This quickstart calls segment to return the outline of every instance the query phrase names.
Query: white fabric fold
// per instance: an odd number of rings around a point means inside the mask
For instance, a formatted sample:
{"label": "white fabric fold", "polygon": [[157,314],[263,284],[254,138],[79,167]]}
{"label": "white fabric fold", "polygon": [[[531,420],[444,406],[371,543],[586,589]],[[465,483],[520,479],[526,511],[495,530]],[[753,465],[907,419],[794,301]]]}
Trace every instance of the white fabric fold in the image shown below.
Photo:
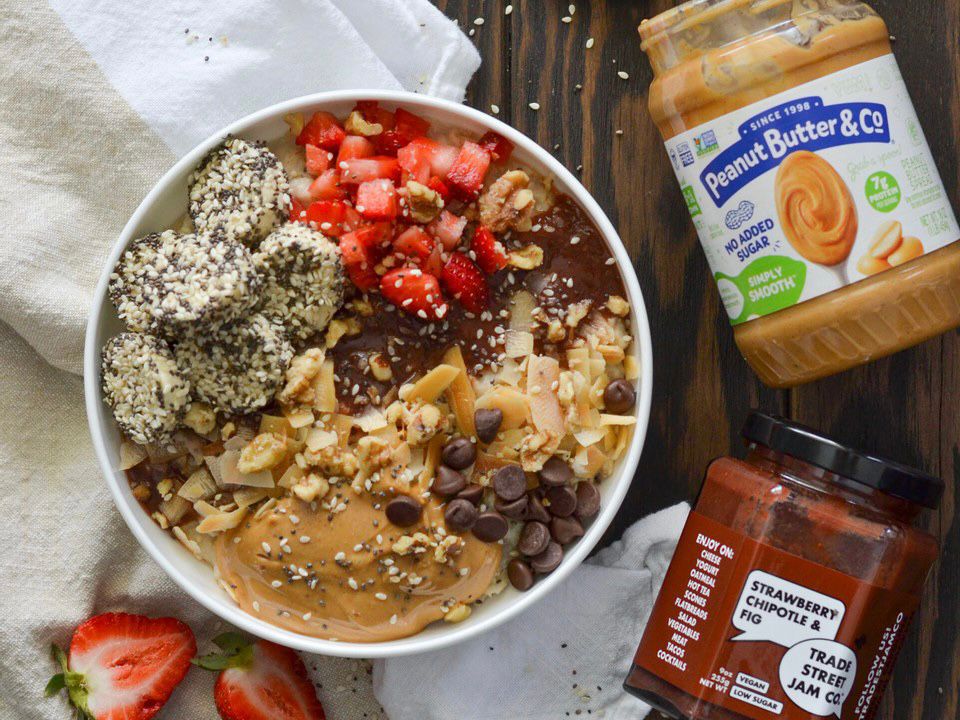
{"label": "white fabric fold", "polygon": [[629,528],[621,539],[586,562],[547,597],[516,618],[486,634],[452,648],[408,658],[390,659],[374,663],[374,690],[390,720],[500,720],[510,718],[553,720],[570,716],[596,716],[611,720],[637,720],[649,713],[649,707],[621,690],[637,645],[674,550],[689,509],[684,503],[644,518]]}

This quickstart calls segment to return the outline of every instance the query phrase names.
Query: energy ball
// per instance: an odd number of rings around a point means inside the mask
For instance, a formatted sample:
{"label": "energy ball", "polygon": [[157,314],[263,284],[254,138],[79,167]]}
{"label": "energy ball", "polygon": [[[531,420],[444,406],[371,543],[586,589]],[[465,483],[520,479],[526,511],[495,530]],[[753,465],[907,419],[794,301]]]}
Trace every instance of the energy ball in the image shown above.
{"label": "energy ball", "polygon": [[322,234],[301,223],[289,223],[269,235],[254,254],[254,261],[263,287],[261,312],[282,327],[291,338],[302,341],[324,330],[343,302],[344,286],[343,269],[338,248]]}
{"label": "energy ball", "polygon": [[195,397],[212,405],[216,410],[229,414],[245,414],[262,408],[272,400],[283,382],[285,372],[293,356],[292,346],[282,332],[262,314],[257,313],[208,333],[199,333],[186,337],[177,345],[175,353],[179,365],[189,377]]}
{"label": "energy ball", "polygon": [[250,252],[241,244],[227,239],[222,235],[182,235],[169,230],[159,234],[151,234],[134,242],[122,255],[111,277],[109,292],[121,318],[133,330],[156,333],[173,339],[200,328],[210,329],[238,318],[257,304],[260,298],[260,284]]}
{"label": "energy ball", "polygon": [[263,142],[250,142],[232,137],[210,152],[189,177],[189,211],[199,233],[221,232],[228,238],[254,247],[273,230],[288,218],[291,206],[288,177],[279,159]]}
{"label": "energy ball", "polygon": [[178,368],[174,356],[166,342],[153,336],[127,332],[108,340],[102,352],[102,387],[105,400],[112,410],[115,419],[123,434],[140,445],[168,440],[179,424],[189,403],[190,384]]}

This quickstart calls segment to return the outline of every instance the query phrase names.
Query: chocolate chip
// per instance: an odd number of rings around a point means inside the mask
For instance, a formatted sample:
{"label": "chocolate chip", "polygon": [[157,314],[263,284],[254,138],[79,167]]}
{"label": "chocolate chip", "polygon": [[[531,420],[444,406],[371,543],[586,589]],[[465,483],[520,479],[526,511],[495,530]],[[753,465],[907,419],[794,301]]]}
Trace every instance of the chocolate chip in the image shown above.
{"label": "chocolate chip", "polygon": [[545,523],[549,523],[551,516],[549,512],[544,506],[538,494],[534,492],[528,494],[528,499],[527,511],[524,519],[529,520],[533,520]]}
{"label": "chocolate chip", "polygon": [[508,518],[515,520],[520,520],[525,518],[528,502],[528,497],[524,495],[516,500],[510,501],[504,501],[499,498],[495,498],[494,505],[495,510]]}
{"label": "chocolate chip", "polygon": [[609,383],[606,387],[603,394],[604,400],[605,410],[611,413],[620,414],[630,411],[634,406],[636,402],[636,392],[631,384],[627,381],[623,379],[616,379]]}
{"label": "chocolate chip", "polygon": [[471,529],[475,524],[478,518],[479,512],[475,505],[467,500],[461,498],[457,498],[449,502],[446,506],[444,513],[445,522],[449,530],[457,532],[462,532]]}
{"label": "chocolate chip", "polygon": [[555,541],[561,545],[565,545],[583,536],[584,529],[581,523],[574,517],[555,517],[551,520],[550,527],[550,534]]}
{"label": "chocolate chip", "polygon": [[455,470],[463,470],[473,464],[476,458],[476,449],[473,443],[469,440],[462,437],[458,437],[448,442],[444,447],[442,451],[442,460],[445,465]]}
{"label": "chocolate chip", "polygon": [[548,502],[547,507],[551,515],[558,517],[568,517],[576,510],[577,504],[577,497],[575,491],[571,488],[567,486],[550,488],[546,492],[545,497]]}
{"label": "chocolate chip", "polygon": [[538,474],[541,485],[549,487],[556,487],[566,485],[573,476],[573,473],[569,466],[558,457],[554,456],[546,461]]}
{"label": "chocolate chip", "polygon": [[529,590],[534,585],[534,575],[529,565],[521,559],[513,559],[508,563],[507,570],[508,579],[513,587],[521,591]]}
{"label": "chocolate chip", "polygon": [[494,408],[492,409],[479,409],[475,411],[474,419],[477,438],[484,443],[490,443],[495,439],[503,420],[503,412],[499,409]]}
{"label": "chocolate chip", "polygon": [[474,536],[478,539],[484,542],[490,543],[498,541],[504,537],[508,530],[508,524],[505,518],[495,511],[488,511],[480,514],[472,528]]}
{"label": "chocolate chip", "polygon": [[533,521],[525,524],[519,537],[517,548],[522,554],[529,556],[534,556],[538,555],[544,551],[549,543],[551,538],[551,533],[549,528],[544,523]]}
{"label": "chocolate chip", "polygon": [[388,520],[395,525],[399,527],[407,527],[413,525],[419,521],[422,513],[422,507],[420,503],[412,497],[405,495],[399,495],[388,502],[385,512]]}
{"label": "chocolate chip", "polygon": [[497,470],[492,479],[492,485],[495,492],[501,499],[511,501],[520,498],[526,491],[526,476],[521,466],[514,464],[509,464]]}
{"label": "chocolate chip", "polygon": [[576,513],[582,520],[591,519],[597,514],[601,506],[601,498],[600,493],[595,484],[589,481],[579,482],[576,488],[577,506]]}
{"label": "chocolate chip", "polygon": [[456,497],[465,499],[475,505],[479,504],[483,497],[484,491],[483,487],[477,484],[468,484],[465,488],[458,493]]}
{"label": "chocolate chip", "polygon": [[530,560],[531,567],[537,574],[548,574],[557,568],[563,559],[563,550],[561,546],[555,542],[550,541],[545,550]]}
{"label": "chocolate chip", "polygon": [[466,480],[462,474],[444,465],[440,465],[437,469],[436,475],[431,486],[432,491],[444,498],[449,498],[455,496],[463,490],[466,486]]}

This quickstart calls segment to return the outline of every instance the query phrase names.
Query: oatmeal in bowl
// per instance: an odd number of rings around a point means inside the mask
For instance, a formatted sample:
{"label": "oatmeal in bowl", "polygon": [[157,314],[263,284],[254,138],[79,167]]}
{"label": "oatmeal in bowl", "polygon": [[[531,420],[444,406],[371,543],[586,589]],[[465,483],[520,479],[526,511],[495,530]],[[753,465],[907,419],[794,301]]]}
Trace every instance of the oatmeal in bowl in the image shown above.
{"label": "oatmeal in bowl", "polygon": [[510,128],[467,108],[412,95],[374,93],[360,99],[337,93],[294,101],[242,120],[180,162],[145,201],[126,229],[100,285],[104,302],[87,333],[87,398],[94,438],[118,505],[140,541],[188,592],[223,617],[257,634],[303,649],[339,655],[385,655],[443,646],[502,621],[554,586],[587,554],[611,519],[629,484],[645,433],[651,386],[649,333],[639,290],[614,229],[578,183],[547,154]]}

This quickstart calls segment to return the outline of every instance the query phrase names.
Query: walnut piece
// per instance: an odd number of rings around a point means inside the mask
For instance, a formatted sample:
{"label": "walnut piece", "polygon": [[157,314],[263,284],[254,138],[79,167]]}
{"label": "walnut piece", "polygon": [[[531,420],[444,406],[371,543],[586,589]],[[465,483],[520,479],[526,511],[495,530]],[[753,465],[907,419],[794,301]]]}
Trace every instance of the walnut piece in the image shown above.
{"label": "walnut piece", "polygon": [[406,183],[408,206],[411,218],[417,222],[425,224],[430,222],[437,217],[444,206],[444,202],[439,193],[420,183],[412,180]]}
{"label": "walnut piece", "polygon": [[543,249],[538,245],[534,244],[530,244],[522,248],[512,251],[508,253],[508,264],[513,267],[524,270],[532,270],[542,265],[544,258],[544,254]]}
{"label": "walnut piece", "polygon": [[295,401],[306,403],[311,403],[313,390],[311,384],[312,380],[318,375],[325,359],[325,352],[318,348],[310,348],[301,355],[294,357],[286,373],[286,383],[280,394],[279,398],[282,403],[291,403]]}
{"label": "walnut piece", "polygon": [[378,123],[371,123],[366,120],[361,113],[357,111],[352,111],[348,117],[344,125],[345,130],[350,134],[368,137],[379,135],[383,132],[383,126]]}
{"label": "walnut piece", "polygon": [[490,185],[478,201],[481,223],[496,233],[510,229],[524,232],[530,230],[536,203],[533,193],[529,188],[531,178],[522,170],[513,170],[505,173]]}
{"label": "walnut piece", "polygon": [[301,500],[305,502],[311,502],[326,495],[329,490],[329,484],[326,479],[314,473],[309,473],[292,486],[291,491]]}

